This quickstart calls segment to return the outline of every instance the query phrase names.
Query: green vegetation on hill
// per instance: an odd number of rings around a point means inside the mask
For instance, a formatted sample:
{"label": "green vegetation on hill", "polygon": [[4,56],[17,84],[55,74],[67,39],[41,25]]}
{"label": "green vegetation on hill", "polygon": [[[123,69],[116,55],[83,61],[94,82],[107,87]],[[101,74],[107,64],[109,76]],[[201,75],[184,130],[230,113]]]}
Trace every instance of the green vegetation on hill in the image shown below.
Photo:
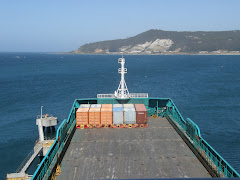
{"label": "green vegetation on hill", "polygon": [[[158,50],[160,51],[153,51],[149,53],[158,52],[156,53],[167,52],[177,52],[194,53],[204,51],[212,52],[215,51],[240,51],[240,30],[232,31],[203,31],[189,32],[185,31],[181,32],[174,31],[150,30],[129,38],[104,41],[85,44],[78,49],[73,53],[82,53],[86,54],[101,53],[101,54],[108,53],[117,53],[119,52],[130,53],[134,52],[132,48],[145,43],[148,42],[153,42],[159,39],[166,39],[171,40],[172,44],[168,47],[166,51]],[[146,50],[141,50],[140,54],[148,51]],[[127,47],[127,50],[122,50],[121,47]],[[164,48],[164,43],[160,45]]]}

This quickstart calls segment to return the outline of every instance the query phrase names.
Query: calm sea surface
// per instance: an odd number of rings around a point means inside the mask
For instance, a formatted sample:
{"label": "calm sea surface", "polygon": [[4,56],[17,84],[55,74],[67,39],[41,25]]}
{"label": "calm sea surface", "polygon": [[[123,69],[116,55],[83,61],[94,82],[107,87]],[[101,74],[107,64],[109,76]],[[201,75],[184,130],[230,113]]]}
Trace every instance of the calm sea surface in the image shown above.
{"label": "calm sea surface", "polygon": [[[52,114],[60,118],[60,122],[68,115],[74,100],[78,98],[96,97],[97,93],[112,93],[117,89],[120,79],[120,75],[116,72],[120,66],[117,62],[119,56],[89,55],[63,55],[32,53],[0,53],[0,156],[0,179],[6,179],[6,173],[16,172],[15,171],[22,161],[32,149],[38,136],[38,131],[35,122],[36,116],[40,114],[40,106],[44,105],[44,113]],[[167,97],[172,98],[184,118],[190,117],[195,123],[199,125],[202,135],[213,148],[221,155],[240,173],[240,69],[240,56],[125,56],[128,72],[126,75],[126,81],[130,92],[148,92],[150,97]],[[34,168],[30,168],[29,173],[31,174]],[[34,161],[34,166],[38,163]]]}

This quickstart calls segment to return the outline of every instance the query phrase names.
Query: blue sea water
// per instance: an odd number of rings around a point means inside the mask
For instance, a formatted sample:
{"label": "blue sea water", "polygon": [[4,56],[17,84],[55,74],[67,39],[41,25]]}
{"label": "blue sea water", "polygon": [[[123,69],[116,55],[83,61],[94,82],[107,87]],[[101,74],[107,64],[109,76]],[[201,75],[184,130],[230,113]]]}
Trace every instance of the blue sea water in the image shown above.
{"label": "blue sea water", "polygon": [[[117,62],[119,56],[115,55],[72,55],[37,53],[0,53],[0,156],[0,179],[6,179],[6,173],[16,172],[15,171],[27,154],[31,151],[38,136],[38,131],[35,122],[36,116],[40,114],[40,106],[44,105],[44,113],[52,114],[60,118],[60,122],[68,116],[70,110],[74,100],[80,98],[96,97],[97,93],[112,93],[117,89],[120,79],[120,75],[116,72],[120,66]],[[150,97],[167,97],[172,98],[184,118],[190,117],[195,123],[199,125],[203,138],[240,173],[240,158],[239,154],[240,142],[240,56],[194,56],[190,55],[170,56],[158,56],[125,56],[128,72],[126,75],[126,81],[130,92],[148,92]],[[29,170],[30,175],[34,168]]]}

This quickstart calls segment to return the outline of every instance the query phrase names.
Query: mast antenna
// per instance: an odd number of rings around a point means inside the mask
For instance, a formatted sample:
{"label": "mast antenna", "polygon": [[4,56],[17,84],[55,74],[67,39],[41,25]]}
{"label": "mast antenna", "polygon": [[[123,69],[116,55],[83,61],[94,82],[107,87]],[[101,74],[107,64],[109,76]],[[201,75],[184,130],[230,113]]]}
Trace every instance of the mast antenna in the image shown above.
{"label": "mast antenna", "polygon": [[121,75],[121,80],[118,87],[117,91],[115,91],[115,97],[121,99],[126,99],[130,97],[129,94],[129,93],[125,80],[125,75],[127,72],[127,68],[124,67],[125,61],[125,59],[123,58],[123,54],[121,59],[120,57],[118,60],[118,64],[119,63],[121,64],[121,68],[118,69],[118,73],[122,74]]}

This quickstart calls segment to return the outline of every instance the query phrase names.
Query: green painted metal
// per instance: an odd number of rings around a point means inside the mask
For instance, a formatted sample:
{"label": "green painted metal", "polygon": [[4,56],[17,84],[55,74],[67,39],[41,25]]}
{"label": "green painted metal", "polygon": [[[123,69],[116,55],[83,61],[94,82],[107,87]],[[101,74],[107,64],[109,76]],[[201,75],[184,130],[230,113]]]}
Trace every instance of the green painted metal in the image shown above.
{"label": "green painted metal", "polygon": [[199,127],[189,118],[186,119],[187,123],[187,133],[193,142],[194,146],[205,158],[209,164],[213,163],[215,165],[211,166],[217,171],[217,173],[220,177],[224,175],[226,177],[232,178],[236,177],[240,177],[240,175],[219,155],[207,142],[201,135]]}
{"label": "green painted metal", "polygon": [[148,114],[148,116],[156,115],[159,116],[164,117],[165,113],[164,109],[162,108],[166,107],[166,105],[169,100],[169,98],[149,98]]}
{"label": "green painted metal", "polygon": [[56,138],[53,144],[46,155],[43,159],[38,167],[34,173],[31,179],[34,180],[43,180],[41,179],[47,180],[50,176],[51,175],[53,170],[56,165],[57,161],[60,156],[62,152],[64,147],[72,133],[74,128],[75,128],[76,123],[75,114],[75,110],[76,100],[71,110],[67,120],[66,119],[62,122],[57,131]]}
{"label": "green painted metal", "polygon": [[156,115],[161,117],[167,116],[179,129],[189,140],[200,154],[202,154],[205,159],[213,169],[215,169],[219,177],[226,177],[231,178],[240,176],[218,153],[202,138],[199,127],[190,119],[188,117],[186,120],[184,119],[171,99],[167,98],[133,98],[127,101],[118,100],[111,98],[98,99],[96,98],[88,99],[79,99],[75,100],[67,120],[64,120],[60,126],[57,131],[56,139],[47,154],[43,159],[34,174],[32,178],[34,180],[48,179],[51,175],[53,170],[56,165],[58,158],[62,153],[64,147],[72,133],[74,129],[76,124],[75,113],[80,104],[109,104],[130,103],[134,104],[141,103],[145,104],[148,110],[148,116]]}
{"label": "green painted metal", "polygon": [[167,113],[166,113],[169,118],[189,140],[197,151],[199,152],[212,168],[213,169],[215,170],[218,177],[236,178],[240,178],[240,174],[229,165],[226,160],[219,155],[206,141],[201,135],[199,127],[190,119],[188,118],[184,120],[177,108],[171,99],[170,99],[168,103],[167,104]]}
{"label": "green painted metal", "polygon": [[122,99],[108,98],[101,98],[103,99],[98,99],[97,102],[99,104],[145,104],[146,108],[148,108],[149,104],[149,99],[147,98],[135,98],[120,100]]}

